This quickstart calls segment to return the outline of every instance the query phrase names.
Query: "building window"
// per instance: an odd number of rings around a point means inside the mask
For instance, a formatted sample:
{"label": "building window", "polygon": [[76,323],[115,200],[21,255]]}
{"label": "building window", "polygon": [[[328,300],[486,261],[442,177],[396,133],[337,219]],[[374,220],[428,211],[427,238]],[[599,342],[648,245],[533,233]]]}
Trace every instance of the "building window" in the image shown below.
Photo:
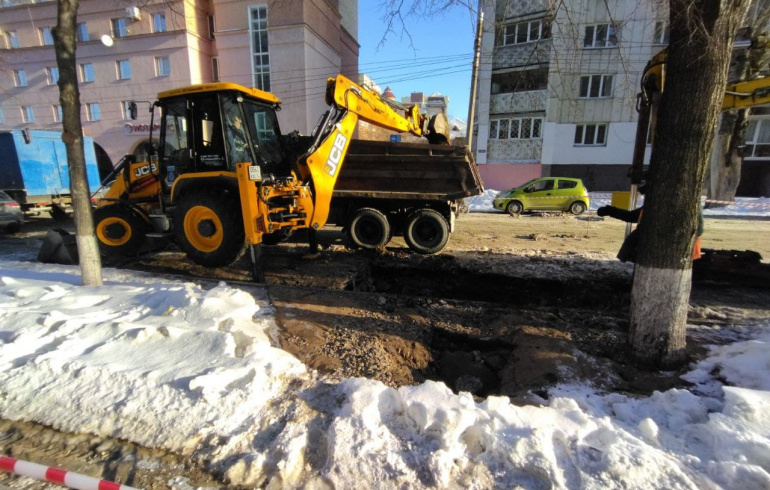
{"label": "building window", "polygon": [[209,15],[207,16],[208,28],[208,35],[209,39],[214,39],[215,37],[215,20],[214,15]]}
{"label": "building window", "polygon": [[169,57],[155,57],[154,60],[155,60],[156,76],[159,77],[169,76],[171,71],[170,65],[170,61]]}
{"label": "building window", "polygon": [[490,120],[490,139],[542,139],[543,118],[539,117],[520,117],[522,118],[500,119]]}
{"label": "building window", "polygon": [[576,126],[576,129],[574,143],[575,146],[605,146],[606,144],[607,124],[582,124]]}
{"label": "building window", "polygon": [[669,45],[669,31],[670,33],[669,24],[667,21],[657,21],[654,26],[653,39],[653,44],[660,45]]}
{"label": "building window", "polygon": [[761,158],[765,159],[770,158],[770,119],[764,118],[760,119],[750,119],[746,134],[746,142],[744,152],[744,158]]}
{"label": "building window", "polygon": [[580,77],[580,89],[579,98],[607,98],[612,96],[612,90],[614,75],[589,75]]}
{"label": "building window", "polygon": [[34,109],[30,106],[23,106],[21,107],[22,117],[22,121],[25,123],[31,123],[35,121]]}
{"label": "building window", "polygon": [[5,122],[4,118],[4,114],[2,108],[0,108],[0,124],[3,124]]}
{"label": "building window", "polygon": [[152,20],[153,32],[156,33],[167,32],[165,13],[156,13],[152,15]]}
{"label": "building window", "polygon": [[95,78],[94,71],[92,63],[85,63],[80,65],[80,70],[81,82],[86,83],[90,82],[94,82]]}
{"label": "building window", "polygon": [[500,44],[504,46],[531,42],[550,37],[550,27],[541,20],[505,25],[500,40]]}
{"label": "building window", "polygon": [[58,67],[46,67],[46,76],[48,85],[53,85],[57,84],[59,77],[59,72]]}
{"label": "building window", "polygon": [[125,18],[116,18],[111,20],[112,26],[113,37],[117,38],[122,37],[126,37],[128,34],[127,27],[127,23]]}
{"label": "building window", "polygon": [[595,48],[616,47],[618,43],[615,26],[609,24],[599,24],[595,25],[590,25],[585,27],[584,46],[586,48]]}
{"label": "building window", "polygon": [[253,73],[253,86],[264,91],[270,91],[270,72],[268,48],[268,35],[267,28],[268,24],[267,9],[267,5],[249,6],[250,30],[250,36],[252,55]]}
{"label": "building window", "polygon": [[129,60],[120,60],[116,62],[118,77],[119,80],[127,80],[131,78],[131,71],[130,64]]}
{"label": "building window", "polygon": [[212,57],[212,79],[215,83],[220,81],[219,66],[219,61],[218,57]]}
{"label": "building window", "polygon": [[63,116],[62,109],[61,105],[54,105],[53,107],[52,105],[54,122],[62,122],[63,120]]}
{"label": "building window", "polygon": [[17,33],[16,31],[6,31],[5,36],[6,42],[8,49],[12,49],[19,48],[20,46]]}
{"label": "building window", "polygon": [[86,106],[86,113],[88,121],[98,121],[101,119],[100,114],[100,108],[98,103],[87,103]]}
{"label": "building window", "polygon": [[53,46],[53,38],[51,30],[51,27],[43,27],[39,29],[39,33],[40,41],[41,45],[46,46]]}
{"label": "building window", "polygon": [[506,73],[492,74],[492,82],[491,91],[492,95],[503,93],[520,92],[540,90],[546,90],[548,82],[548,69],[536,68],[538,69],[520,70]]}
{"label": "building window", "polygon": [[27,80],[26,73],[24,69],[13,70],[14,76],[15,87],[24,87],[28,85]]}
{"label": "building window", "polygon": [[77,41],[81,42],[85,42],[90,40],[90,36],[86,22],[81,22],[83,23],[78,23],[76,27],[76,31]]}
{"label": "building window", "polygon": [[130,107],[131,101],[126,100],[128,101],[122,101],[121,106],[122,118],[125,120],[131,120],[131,112]]}

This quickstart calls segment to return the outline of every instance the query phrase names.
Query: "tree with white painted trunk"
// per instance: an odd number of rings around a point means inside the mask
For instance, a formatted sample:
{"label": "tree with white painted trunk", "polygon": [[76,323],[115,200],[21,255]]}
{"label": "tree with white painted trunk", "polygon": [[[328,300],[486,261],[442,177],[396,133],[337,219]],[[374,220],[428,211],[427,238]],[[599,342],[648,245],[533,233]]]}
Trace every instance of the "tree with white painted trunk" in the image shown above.
{"label": "tree with white painted trunk", "polygon": [[62,112],[62,138],[65,144],[69,169],[71,192],[73,203],[77,245],[83,285],[102,285],[101,261],[93,223],[89,186],[87,180],[83,141],[83,132],[80,114],[81,108],[76,66],[76,25],[79,0],[58,0],[57,24],[52,30],[59,76],[58,82]]}
{"label": "tree with white painted trunk", "polygon": [[749,7],[749,0],[670,0],[670,41],[665,86],[658,111],[658,118],[648,177],[651,184],[645,199],[644,213],[639,226],[640,242],[633,283],[629,340],[635,358],[639,361],[660,367],[673,367],[685,361],[686,323],[691,284],[692,253],[695,240],[703,180],[712,152],[715,131],[721,108],[734,36]]}

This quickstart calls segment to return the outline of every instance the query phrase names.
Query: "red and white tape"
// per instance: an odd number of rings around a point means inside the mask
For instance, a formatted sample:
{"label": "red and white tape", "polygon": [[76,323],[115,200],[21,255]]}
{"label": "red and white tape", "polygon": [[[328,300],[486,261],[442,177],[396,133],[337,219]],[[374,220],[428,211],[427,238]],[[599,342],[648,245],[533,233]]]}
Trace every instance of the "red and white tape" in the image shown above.
{"label": "red and white tape", "polygon": [[0,455],[0,471],[4,471],[46,482],[62,485],[71,488],[81,490],[139,490],[133,487],[90,477],[83,475],[26,461],[14,459],[6,456]]}

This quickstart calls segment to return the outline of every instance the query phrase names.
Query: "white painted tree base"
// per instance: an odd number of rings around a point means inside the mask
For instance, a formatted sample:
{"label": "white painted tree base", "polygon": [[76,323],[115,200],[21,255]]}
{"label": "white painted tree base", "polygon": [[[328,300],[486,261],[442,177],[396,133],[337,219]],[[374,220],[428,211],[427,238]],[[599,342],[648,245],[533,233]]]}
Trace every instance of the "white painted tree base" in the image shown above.
{"label": "white painted tree base", "polygon": [[686,324],[691,287],[692,272],[690,268],[684,269],[667,269],[647,267],[637,264],[635,269],[631,307],[631,324],[629,338],[635,357],[640,361],[662,367],[676,365],[685,360],[686,332]]}

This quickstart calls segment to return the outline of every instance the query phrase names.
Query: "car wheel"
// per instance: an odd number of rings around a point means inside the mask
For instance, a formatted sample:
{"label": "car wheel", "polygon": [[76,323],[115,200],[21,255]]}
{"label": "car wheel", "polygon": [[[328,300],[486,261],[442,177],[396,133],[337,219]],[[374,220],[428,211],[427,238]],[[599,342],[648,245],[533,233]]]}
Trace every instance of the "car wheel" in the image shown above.
{"label": "car wheel", "polygon": [[109,205],[95,209],[93,215],[96,236],[101,250],[109,254],[124,256],[132,256],[138,254],[146,239],[147,223],[136,213],[123,205]]}
{"label": "car wheel", "polygon": [[587,208],[584,202],[580,201],[574,201],[570,206],[569,211],[574,215],[579,215],[585,212]]}
{"label": "car wheel", "polygon": [[443,249],[447,242],[449,237],[449,228],[447,223],[443,216],[438,212],[432,209],[423,208],[413,212],[407,219],[404,232],[404,239],[411,250],[420,254],[433,254]]}
{"label": "car wheel", "polygon": [[357,247],[368,249],[375,249],[386,245],[390,238],[390,226],[387,219],[383,213],[378,210],[371,208],[361,208],[355,212],[348,227],[348,233],[351,240]]}
{"label": "car wheel", "polygon": [[517,201],[511,201],[507,204],[506,209],[506,211],[512,216],[520,214],[523,210],[523,206],[521,202]]}
{"label": "car wheel", "polygon": [[206,267],[219,267],[229,265],[236,259],[243,248],[245,236],[240,205],[232,195],[220,195],[189,193],[181,198],[174,215],[174,235],[176,243],[194,263]]}

